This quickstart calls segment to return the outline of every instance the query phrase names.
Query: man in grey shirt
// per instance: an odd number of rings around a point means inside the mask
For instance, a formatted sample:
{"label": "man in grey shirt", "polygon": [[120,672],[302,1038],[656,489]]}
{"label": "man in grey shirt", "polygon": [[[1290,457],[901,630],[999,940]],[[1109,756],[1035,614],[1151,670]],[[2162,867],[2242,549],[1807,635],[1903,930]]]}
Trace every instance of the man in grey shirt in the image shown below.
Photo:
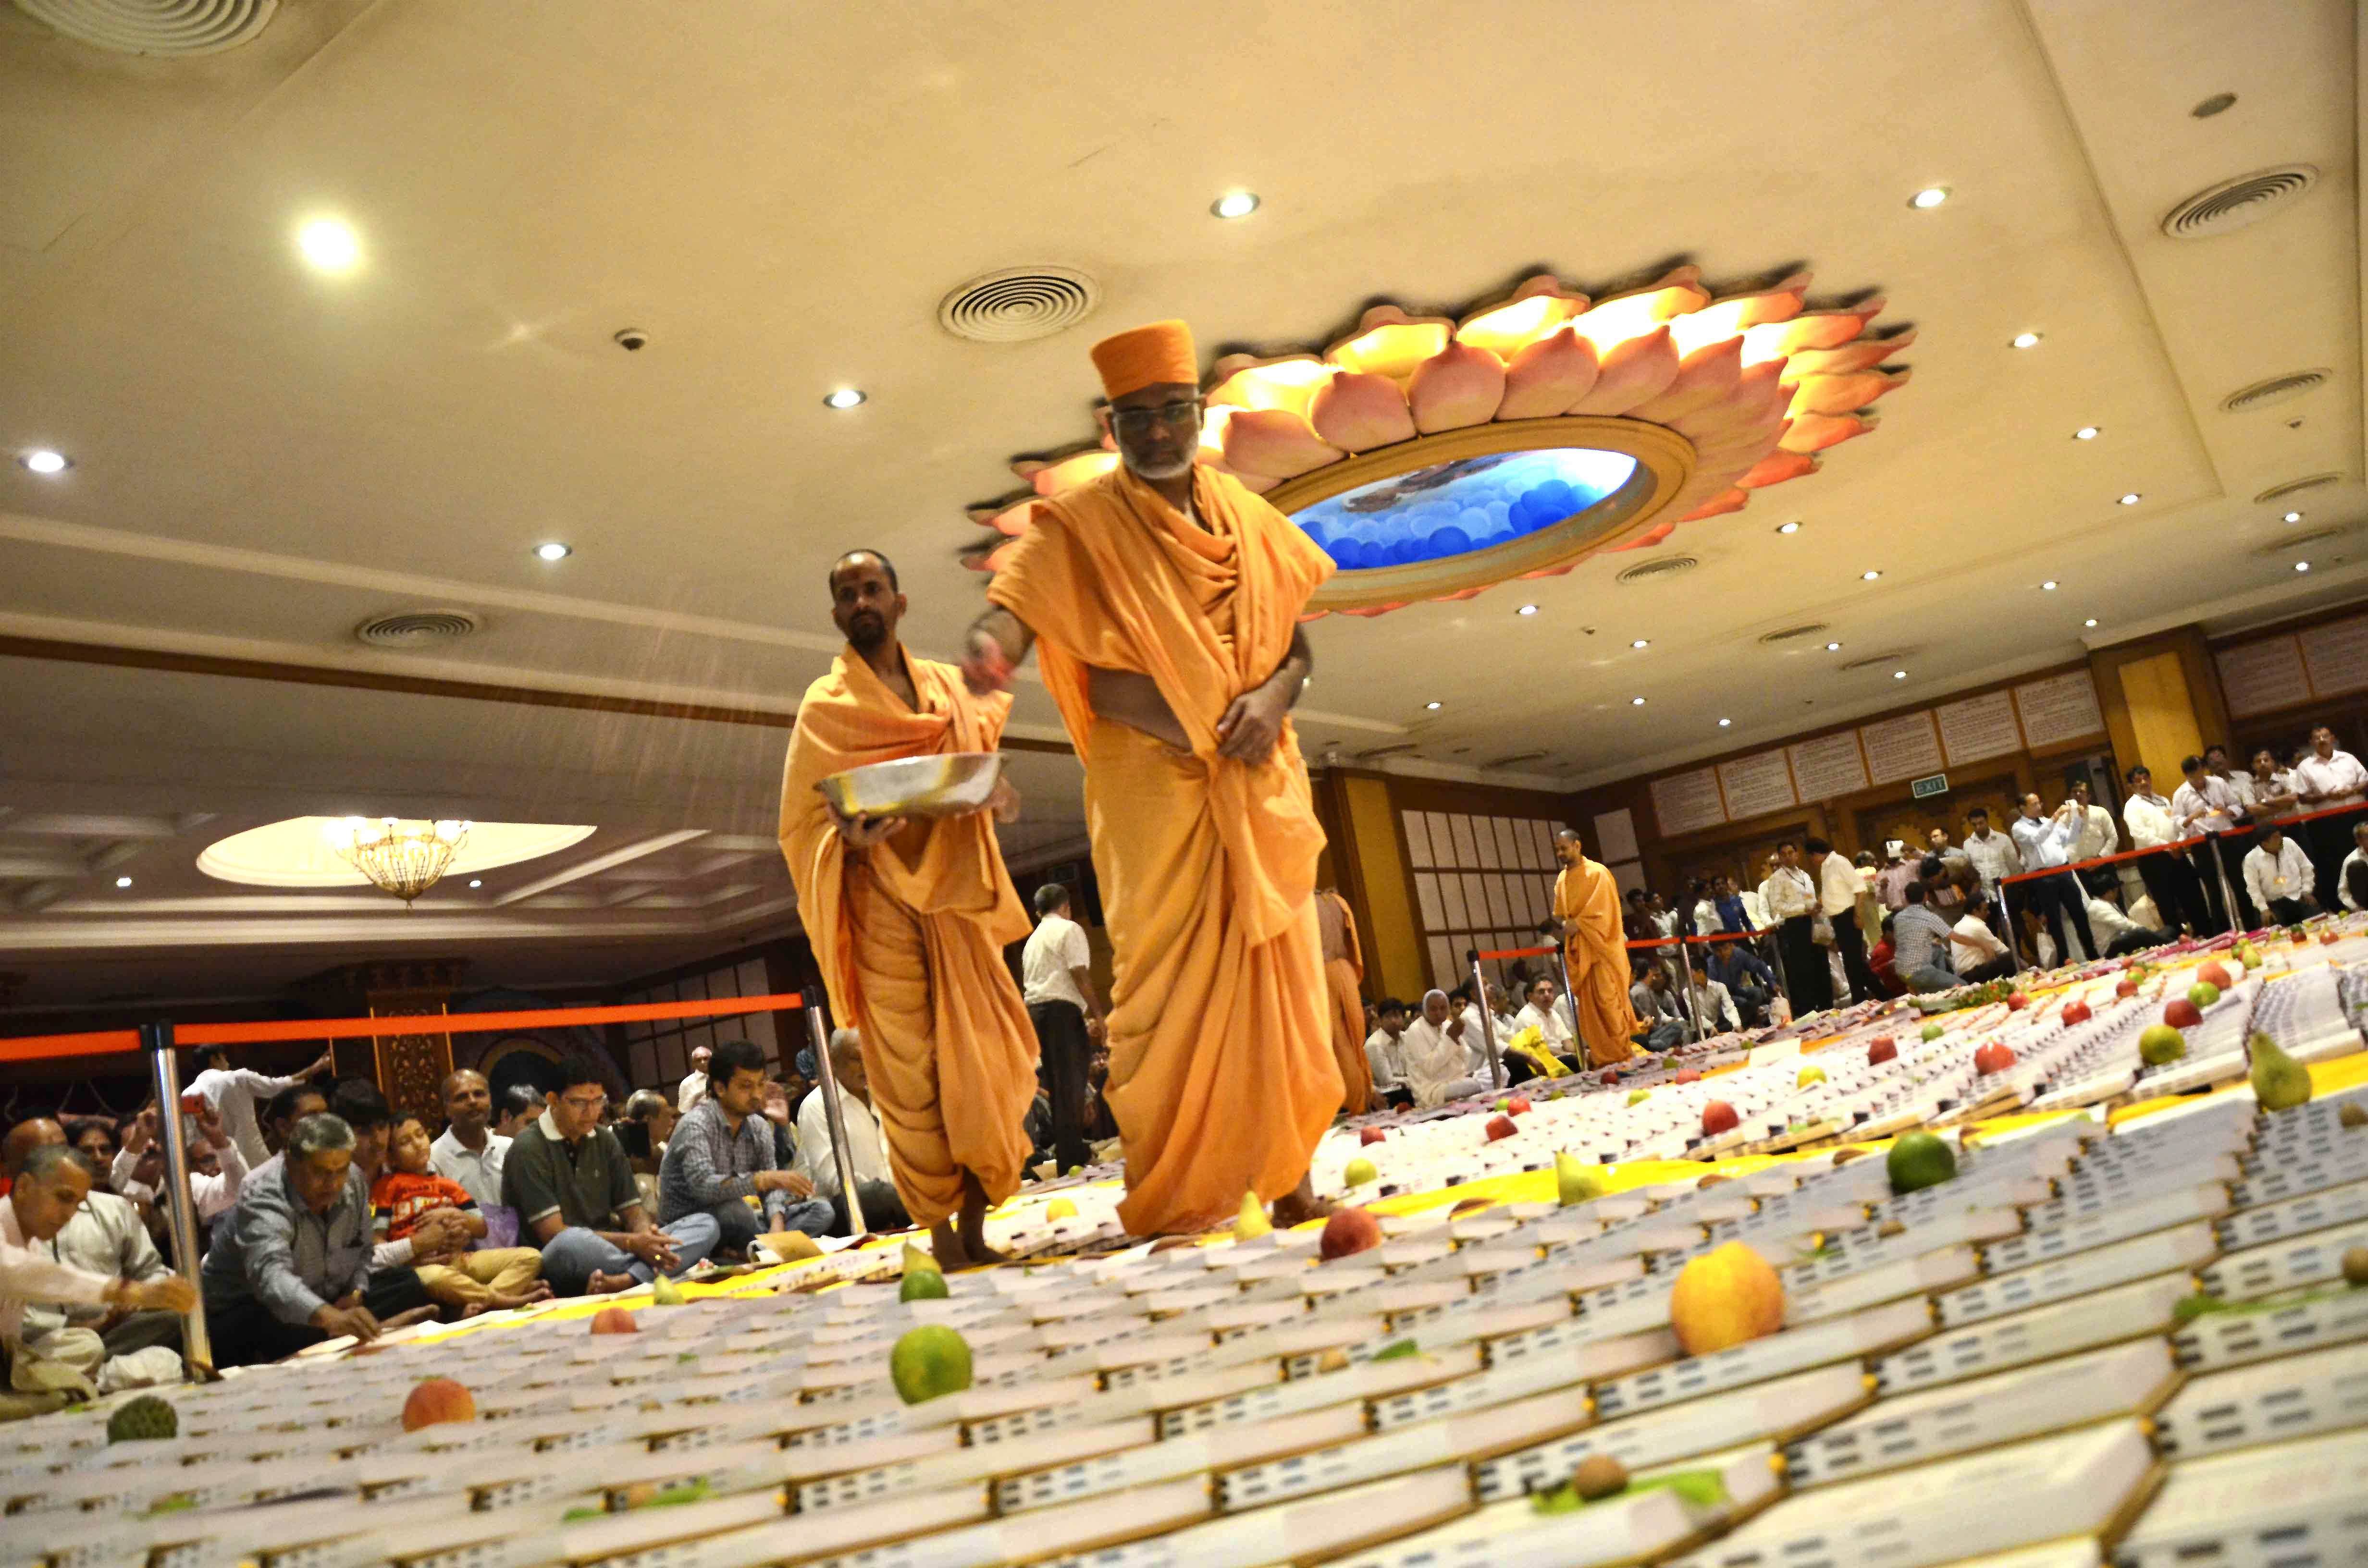
{"label": "man in grey shirt", "polygon": [[[813,1237],[828,1234],[834,1216],[829,1201],[816,1198],[812,1181],[797,1172],[777,1168],[772,1124],[761,1112],[768,1079],[763,1056],[752,1042],[733,1040],[713,1047],[709,1066],[709,1093],[676,1124],[660,1167],[657,1218],[660,1227],[670,1227],[689,1214],[704,1212],[717,1220],[720,1251],[743,1254],[764,1230],[799,1230]],[[757,1195],[764,1207],[764,1224],[744,1199]]]}
{"label": "man in grey shirt", "polygon": [[1643,1045],[1646,1051],[1665,1051],[1688,1041],[1692,1036],[1680,1013],[1668,967],[1655,960],[1638,977],[1631,988],[1632,1006],[1646,1027]]}
{"label": "man in grey shirt", "polygon": [[1918,994],[1951,989],[1964,983],[1950,965],[1950,924],[1926,907],[1924,883],[1918,880],[1908,882],[1903,891],[1903,906],[1893,915],[1894,970],[1911,991]]}
{"label": "man in grey shirt", "polygon": [[304,1118],[292,1127],[283,1155],[267,1162],[244,1184],[237,1206],[216,1229],[200,1273],[215,1365],[224,1367],[279,1359],[324,1338],[347,1335],[364,1341],[432,1312],[409,1269],[400,1272],[367,1301],[372,1237],[368,1188],[353,1163],[356,1136],[345,1120],[324,1112]]}

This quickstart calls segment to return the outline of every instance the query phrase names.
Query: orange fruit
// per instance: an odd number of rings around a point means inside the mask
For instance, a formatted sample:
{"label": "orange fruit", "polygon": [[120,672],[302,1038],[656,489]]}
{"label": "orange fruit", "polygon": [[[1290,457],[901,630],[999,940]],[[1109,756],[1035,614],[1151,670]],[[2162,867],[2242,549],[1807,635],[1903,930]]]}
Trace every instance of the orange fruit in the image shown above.
{"label": "orange fruit", "polygon": [[1687,1354],[1700,1357],[1775,1333],[1783,1323],[1784,1302],[1782,1283],[1774,1268],[1744,1243],[1731,1242],[1684,1265],[1674,1288],[1670,1304],[1671,1326]]}

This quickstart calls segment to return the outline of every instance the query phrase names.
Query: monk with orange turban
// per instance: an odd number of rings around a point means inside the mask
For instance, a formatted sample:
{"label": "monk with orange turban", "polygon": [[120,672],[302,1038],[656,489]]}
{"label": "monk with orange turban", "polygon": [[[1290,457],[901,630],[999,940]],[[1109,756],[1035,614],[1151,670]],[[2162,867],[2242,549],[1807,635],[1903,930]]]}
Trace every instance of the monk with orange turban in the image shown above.
{"label": "monk with orange turban", "polygon": [[[1011,699],[971,695],[954,667],[907,655],[895,634],[906,603],[886,558],[867,550],[843,556],[830,574],[834,619],[850,645],[804,693],[787,756],[778,834],[836,1017],[860,1029],[863,1064],[895,1186],[912,1217],[933,1227],[933,1251],[941,1268],[997,1261],[982,1236],[985,1209],[1017,1191],[1031,1145],[1023,1126],[1035,1092],[1036,1036],[1001,950],[1030,931],[986,812],[936,820],[842,817],[814,786],[825,777],[866,765],[924,755],[996,750]],[[1017,797],[999,785],[995,808],[1010,812]]]}
{"label": "monk with orange turban", "polygon": [[1371,1067],[1363,1048],[1368,1030],[1360,987],[1364,975],[1364,965],[1352,911],[1336,889],[1320,889],[1315,898],[1320,937],[1329,990],[1332,1046],[1344,1079],[1343,1110],[1353,1116],[1368,1110],[1372,1093]]}
{"label": "monk with orange turban", "polygon": [[1565,957],[1578,1035],[1591,1063],[1600,1068],[1635,1055],[1633,1036],[1644,1029],[1630,1000],[1630,973],[1619,890],[1609,869],[1585,857],[1577,834],[1565,828],[1557,832],[1555,848],[1564,867],[1554,885],[1552,906],[1555,927],[1565,946]]}
{"label": "monk with orange turban", "polygon": [[1298,528],[1234,479],[1196,463],[1202,414],[1197,358],[1185,324],[1169,321],[1116,335],[1094,347],[1121,463],[1099,480],[1041,502],[988,589],[992,608],[972,627],[963,671],[973,691],[1003,690],[1030,645],[1042,642],[1042,674],[1085,767],[1087,824],[1114,959],[1107,1098],[1124,1142],[1128,1192],[1119,1214],[1132,1234],[1204,1230],[1235,1216],[1246,1191],[1273,1202],[1278,1223],[1320,1214],[1305,1178],[1312,1151],[1344,1099],[1313,890],[1323,835],[1289,714],[1313,662],[1296,621],[1333,563]]}

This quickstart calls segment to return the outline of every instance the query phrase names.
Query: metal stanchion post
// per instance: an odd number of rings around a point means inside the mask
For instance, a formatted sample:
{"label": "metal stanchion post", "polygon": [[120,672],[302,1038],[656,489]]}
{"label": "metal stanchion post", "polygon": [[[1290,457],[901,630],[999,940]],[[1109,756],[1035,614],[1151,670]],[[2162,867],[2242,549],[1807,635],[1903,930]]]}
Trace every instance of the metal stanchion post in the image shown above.
{"label": "metal stanchion post", "polygon": [[[1694,938],[1681,936],[1678,941],[1684,990],[1684,1009],[1691,1010],[1696,1006],[1690,954],[1690,944]],[[1697,1041],[1708,1037],[1698,1016],[1693,1020]]]}
{"label": "metal stanchion post", "polygon": [[2222,908],[2229,931],[2241,934],[2243,922],[2228,877],[2220,833],[2209,835],[2216,879],[2220,889]]}
{"label": "metal stanchion post", "polygon": [[1499,1088],[1507,1086],[1508,1076],[1493,1030],[1493,1017],[1487,1003],[1487,984],[1476,949],[1466,949],[1473,964],[1477,1010],[1480,1014],[1486,1053],[1490,1064],[1492,1085]]}
{"label": "metal stanchion post", "polygon": [[2021,968],[2018,930],[2015,926],[2011,909],[2007,894],[2007,880],[2001,876],[1997,887],[2001,924],[2005,925],[2004,939],[2007,943],[2009,958],[2018,971]]}
{"label": "metal stanchion post", "polygon": [[856,1173],[833,1065],[830,1059],[828,1035],[825,1028],[824,994],[820,987],[807,987],[802,992],[803,1008],[807,1019],[811,1042],[815,1054],[819,1085],[842,1187],[851,1237],[865,1234],[868,1228],[862,1213]]}
{"label": "metal stanchion post", "polygon": [[[189,1191],[188,1150],[180,1108],[180,1085],[170,1022],[141,1026],[140,1034],[143,1050],[148,1053],[158,1109],[157,1123],[164,1162],[163,1177],[168,1228],[176,1271],[194,1287],[199,1284],[199,1246],[194,1205]],[[212,1373],[213,1364],[201,1295],[183,1322],[184,1363],[202,1376]]]}

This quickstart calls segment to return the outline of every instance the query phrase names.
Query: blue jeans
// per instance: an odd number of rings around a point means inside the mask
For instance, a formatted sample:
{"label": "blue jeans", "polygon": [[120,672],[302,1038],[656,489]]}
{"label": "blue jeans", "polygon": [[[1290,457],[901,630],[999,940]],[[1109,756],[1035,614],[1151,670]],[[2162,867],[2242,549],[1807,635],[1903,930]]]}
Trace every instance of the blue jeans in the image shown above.
{"label": "blue jeans", "polygon": [[1642,1043],[1645,1050],[1655,1052],[1666,1052],[1685,1042],[1685,1031],[1683,1026],[1676,1020],[1663,1019],[1650,1026]]}
{"label": "blue jeans", "polygon": [[[814,1198],[803,1199],[787,1199],[781,1221],[775,1227],[745,1202],[734,1199],[706,1210],[692,1210],[682,1219],[701,1215],[716,1221],[719,1236],[712,1250],[745,1255],[752,1244],[768,1229],[803,1231],[810,1238],[830,1234],[836,1212],[828,1199]],[[678,1219],[666,1226],[669,1230],[682,1221]]]}
{"label": "blue jeans", "polygon": [[[648,1265],[586,1229],[569,1226],[542,1245],[542,1276],[558,1296],[584,1295],[593,1272],[631,1275],[639,1283],[650,1283],[655,1272]],[[713,1215],[695,1211],[661,1229],[675,1244],[678,1261],[674,1275],[684,1272],[706,1257],[717,1244],[721,1231]]]}

